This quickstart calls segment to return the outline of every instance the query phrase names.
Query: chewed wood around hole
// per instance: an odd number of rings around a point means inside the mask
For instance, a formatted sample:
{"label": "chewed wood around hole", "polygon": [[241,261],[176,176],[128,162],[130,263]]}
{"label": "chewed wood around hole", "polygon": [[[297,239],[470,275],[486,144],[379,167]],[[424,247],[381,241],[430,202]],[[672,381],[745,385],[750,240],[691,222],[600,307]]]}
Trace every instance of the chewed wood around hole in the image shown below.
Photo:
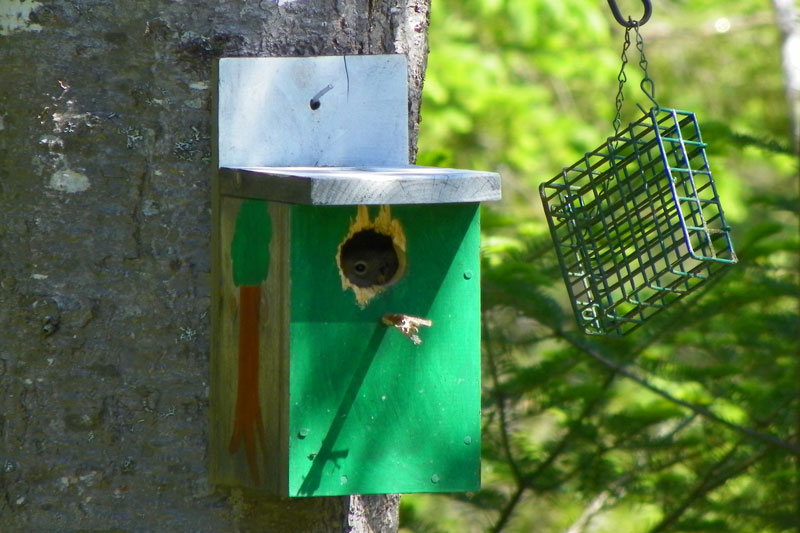
{"label": "chewed wood around hole", "polygon": [[402,226],[398,220],[392,218],[390,207],[385,205],[380,207],[378,216],[374,219],[370,219],[367,207],[362,205],[357,208],[356,218],[352,220],[347,234],[338,247],[336,258],[343,290],[353,289],[357,304],[363,307],[373,298],[388,287],[396,283],[405,274],[406,264],[406,240]]}

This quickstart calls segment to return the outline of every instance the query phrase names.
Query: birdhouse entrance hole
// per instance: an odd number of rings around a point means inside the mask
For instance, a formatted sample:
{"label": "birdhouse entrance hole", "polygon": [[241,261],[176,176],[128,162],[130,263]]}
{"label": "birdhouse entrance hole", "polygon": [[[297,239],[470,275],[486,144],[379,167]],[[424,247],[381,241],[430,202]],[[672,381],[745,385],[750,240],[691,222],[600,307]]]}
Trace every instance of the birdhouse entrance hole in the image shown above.
{"label": "birdhouse entrance hole", "polygon": [[397,255],[391,237],[371,229],[360,231],[342,244],[339,261],[344,274],[351,283],[359,287],[369,287],[375,285],[387,285],[394,277],[397,272],[399,264]]}
{"label": "birdhouse entrance hole", "polygon": [[403,276],[406,266],[406,239],[400,222],[392,218],[390,207],[385,205],[380,207],[379,214],[374,220],[370,219],[367,207],[363,205],[357,207],[357,216],[351,223],[347,234],[339,246],[336,259],[342,283],[343,290],[353,289],[358,305],[363,307],[374,297],[388,287],[394,284]]}

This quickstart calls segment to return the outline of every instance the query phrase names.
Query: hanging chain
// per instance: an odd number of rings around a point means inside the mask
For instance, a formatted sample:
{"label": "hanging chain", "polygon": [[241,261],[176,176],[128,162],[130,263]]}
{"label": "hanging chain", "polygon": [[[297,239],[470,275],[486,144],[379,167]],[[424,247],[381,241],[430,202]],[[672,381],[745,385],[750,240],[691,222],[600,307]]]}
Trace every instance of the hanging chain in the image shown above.
{"label": "hanging chain", "polygon": [[624,96],[623,89],[624,85],[627,80],[627,76],[625,73],[625,67],[628,61],[627,55],[627,51],[630,45],[630,27],[627,27],[625,32],[624,43],[621,55],[622,65],[618,77],[618,91],[616,97],[616,113],[613,121],[614,133],[614,137],[618,136],[619,131],[619,127],[621,123],[621,111],[624,100]]}
{"label": "hanging chain", "polygon": [[621,123],[621,112],[624,99],[623,87],[628,78],[625,72],[625,67],[628,62],[627,52],[631,44],[630,33],[632,27],[635,32],[636,47],[640,54],[639,65],[645,75],[640,84],[640,88],[657,109],[659,106],[655,98],[655,85],[653,80],[649,76],[647,70],[648,63],[644,51],[644,43],[639,30],[640,23],[629,18],[626,28],[623,47],[621,56],[622,64],[620,71],[617,78],[619,83],[615,102],[616,106],[616,113],[613,121],[614,133],[614,137],[618,136],[619,130]]}
{"label": "hanging chain", "polygon": [[636,35],[636,44],[637,48],[640,53],[640,58],[639,65],[645,75],[640,84],[641,89],[656,108],[660,107],[655,99],[655,82],[648,76],[647,67],[648,63],[644,51],[644,43],[639,30],[639,24],[637,23],[634,27]]}

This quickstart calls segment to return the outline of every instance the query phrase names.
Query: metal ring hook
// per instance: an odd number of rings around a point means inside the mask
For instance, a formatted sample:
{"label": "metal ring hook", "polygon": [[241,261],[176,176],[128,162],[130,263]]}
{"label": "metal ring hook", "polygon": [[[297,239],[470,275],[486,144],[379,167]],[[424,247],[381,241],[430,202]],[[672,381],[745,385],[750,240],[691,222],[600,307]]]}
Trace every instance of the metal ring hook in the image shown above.
{"label": "metal ring hook", "polygon": [[628,16],[627,22],[620,12],[615,0],[607,0],[610,8],[614,17],[619,24],[627,28],[633,28],[637,26],[643,26],[648,21],[652,14],[652,6],[650,0],[642,0],[644,7],[644,13],[642,17],[639,21],[634,21]]}

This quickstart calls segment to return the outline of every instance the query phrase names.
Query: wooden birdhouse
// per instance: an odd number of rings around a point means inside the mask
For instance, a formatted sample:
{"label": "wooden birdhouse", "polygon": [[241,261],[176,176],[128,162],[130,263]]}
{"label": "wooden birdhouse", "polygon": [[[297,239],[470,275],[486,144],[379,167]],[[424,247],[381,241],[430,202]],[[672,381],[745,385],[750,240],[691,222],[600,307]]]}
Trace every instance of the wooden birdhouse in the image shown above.
{"label": "wooden birdhouse", "polygon": [[216,128],[212,214],[213,288],[210,441],[211,474],[213,483],[254,487],[285,496],[321,496],[379,493],[476,491],[480,482],[480,353],[479,202],[500,199],[498,174],[408,165],[408,92],[404,55],[298,58],[223,58],[218,62],[215,104]]}

